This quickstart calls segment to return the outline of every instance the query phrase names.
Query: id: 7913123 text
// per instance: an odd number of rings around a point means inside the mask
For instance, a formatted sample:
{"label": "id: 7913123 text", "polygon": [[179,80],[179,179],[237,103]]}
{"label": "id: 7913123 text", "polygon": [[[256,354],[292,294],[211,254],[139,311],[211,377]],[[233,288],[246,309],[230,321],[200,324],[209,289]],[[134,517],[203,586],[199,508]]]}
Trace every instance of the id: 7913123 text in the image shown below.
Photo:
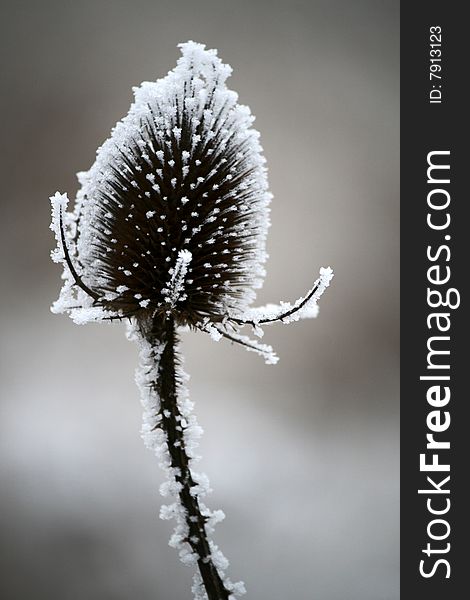
{"label": "id: 7913123 text", "polygon": [[429,29],[429,77],[431,84],[431,88],[429,94],[429,103],[434,104],[438,104],[442,103],[442,30],[441,26],[431,26]]}

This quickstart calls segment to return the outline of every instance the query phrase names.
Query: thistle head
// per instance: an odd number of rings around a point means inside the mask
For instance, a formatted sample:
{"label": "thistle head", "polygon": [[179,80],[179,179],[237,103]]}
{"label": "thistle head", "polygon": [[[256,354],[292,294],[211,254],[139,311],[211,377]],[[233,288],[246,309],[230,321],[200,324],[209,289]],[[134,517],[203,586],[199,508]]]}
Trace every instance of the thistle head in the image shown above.
{"label": "thistle head", "polygon": [[53,306],[53,312],[69,312],[76,322],[133,317],[143,319],[171,316],[178,325],[191,325],[210,332],[216,339],[223,336],[251,348],[253,344],[240,340],[236,330],[248,322],[257,329],[260,324],[293,316],[314,316],[319,289],[328,285],[330,276],[319,280],[306,297],[293,305],[283,304],[275,319],[249,307],[264,279],[265,248],[270,202],[265,161],[249,108],[238,103],[236,94],[225,85],[232,68],[222,63],[215,50],[206,50],[204,45],[188,42],[180,45],[182,55],[174,69],[157,82],[145,82],[134,89],[135,99],[127,115],[114,128],[109,139],[98,150],[95,162],[89,171],[78,174],[80,185],[73,211],[68,213],[68,196],[57,193],[52,198],[52,228],[56,235],[57,247],[52,254],[54,261],[63,263],[65,282],[58,300]]}
{"label": "thistle head", "polygon": [[61,220],[70,260],[83,286],[75,282],[66,263],[66,288],[55,307],[57,311],[72,310],[72,315],[86,317],[86,312],[72,307],[95,307],[87,313],[95,318],[99,309],[110,315],[137,315],[150,312],[172,313],[178,323],[219,322],[228,314],[241,314],[251,302],[264,277],[265,246],[270,200],[264,159],[258,133],[252,126],[254,118],[248,107],[238,104],[236,94],[225,85],[232,68],[222,63],[215,50],[206,50],[203,45],[190,42],[180,45],[182,55],[174,69],[157,82],[146,82],[134,89],[135,99],[126,117],[115,126],[110,137],[97,152],[96,161],[89,171],[78,175],[81,184],[73,213],[65,214],[66,197],[57,194],[53,199],[53,225],[60,243],[54,258],[65,261],[64,248],[61,242]]}

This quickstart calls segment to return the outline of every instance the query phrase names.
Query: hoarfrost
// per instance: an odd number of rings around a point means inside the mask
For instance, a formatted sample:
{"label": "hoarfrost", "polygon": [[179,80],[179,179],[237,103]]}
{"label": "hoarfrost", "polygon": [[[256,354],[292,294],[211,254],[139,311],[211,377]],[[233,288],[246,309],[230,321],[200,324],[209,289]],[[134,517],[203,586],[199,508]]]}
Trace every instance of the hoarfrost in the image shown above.
{"label": "hoarfrost", "polygon": [[[194,566],[200,557],[187,545],[189,532],[186,509],[182,504],[179,495],[183,485],[175,478],[180,475],[180,470],[171,466],[168,437],[160,426],[161,416],[161,402],[155,384],[158,378],[161,357],[165,347],[164,343],[151,344],[141,328],[141,324],[132,319],[127,329],[127,338],[138,343],[139,349],[140,364],[136,372],[136,382],[140,390],[143,413],[142,437],[146,446],[155,453],[166,476],[166,480],[160,487],[161,494],[165,497],[171,497],[174,501],[161,507],[160,518],[164,520],[175,520],[176,526],[168,544],[177,550],[182,563],[189,566]],[[191,489],[191,494],[198,499],[200,508],[205,520],[205,527],[207,535],[213,534],[215,524],[222,521],[225,515],[222,510],[210,510],[203,504],[202,499],[211,492],[209,480],[205,474],[193,471],[193,463],[200,458],[195,454],[202,431],[192,411],[194,405],[189,399],[188,392],[185,383],[189,378],[183,370],[181,364],[178,364],[176,377],[179,382],[177,402],[182,419],[184,443],[189,460],[189,467],[194,483]],[[244,586],[242,582],[232,583],[225,573],[229,563],[217,546],[209,539],[210,554],[205,558],[212,561],[223,583],[234,599],[244,593]],[[195,598],[207,600],[207,596],[199,574],[194,575],[193,593]]]}
{"label": "hoarfrost", "polygon": [[317,303],[327,287],[329,286],[334,275],[330,267],[320,268],[320,276],[315,282],[313,286],[305,296],[300,298],[292,304],[288,302],[282,302],[278,305],[270,304],[261,307],[248,309],[243,316],[243,321],[254,324],[256,332],[259,332],[259,326],[279,321],[287,324],[301,319],[317,317],[319,308]]}
{"label": "hoarfrost", "polygon": [[186,249],[179,251],[175,266],[168,285],[169,293],[169,302],[173,308],[176,304],[176,303],[186,298],[186,294],[184,292],[184,286],[185,280],[192,257],[192,253]]}

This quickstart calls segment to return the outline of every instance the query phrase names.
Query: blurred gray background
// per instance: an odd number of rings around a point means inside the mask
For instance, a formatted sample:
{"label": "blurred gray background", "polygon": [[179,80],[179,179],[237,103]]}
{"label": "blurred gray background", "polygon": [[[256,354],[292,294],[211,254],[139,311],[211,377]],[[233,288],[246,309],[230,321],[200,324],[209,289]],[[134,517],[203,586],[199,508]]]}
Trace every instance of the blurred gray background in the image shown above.
{"label": "blurred gray background", "polygon": [[235,69],[229,83],[256,115],[269,167],[273,199],[267,277],[259,302],[295,299],[308,289],[320,266],[332,265],[337,276],[322,300],[319,319],[268,329],[265,336],[282,358],[276,367],[268,367],[256,356],[203,335],[185,334],[183,344],[192,395],[205,434],[201,445],[202,463],[215,491],[207,503],[226,512],[226,521],[218,526],[215,538],[231,562],[230,577],[245,580],[250,600],[389,600],[398,598],[398,468],[399,38],[398,1],[162,1],[31,1],[2,2],[1,63],[2,192],[1,217],[1,425],[0,595],[3,600],[129,600],[189,600],[192,569],[183,566],[167,543],[172,525],[158,520],[160,471],[139,437],[141,409],[133,377],[138,352],[125,338],[123,325],[77,327],[64,316],[54,316],[48,311],[60,288],[60,269],[50,262],[49,197],[57,190],[76,194],[75,172],[90,168],[96,149],[129,108],[132,86],[165,75],[178,59],[177,43],[191,38],[219,49],[219,55]]}

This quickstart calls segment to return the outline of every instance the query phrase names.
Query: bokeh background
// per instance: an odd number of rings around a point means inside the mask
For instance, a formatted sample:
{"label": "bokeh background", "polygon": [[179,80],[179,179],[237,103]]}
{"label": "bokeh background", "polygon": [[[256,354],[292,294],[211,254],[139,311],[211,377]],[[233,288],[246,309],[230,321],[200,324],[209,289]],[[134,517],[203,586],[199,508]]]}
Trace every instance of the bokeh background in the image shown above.
{"label": "bokeh background", "polygon": [[208,503],[225,511],[227,520],[218,526],[216,539],[231,562],[230,576],[245,581],[249,598],[260,600],[390,600],[398,598],[398,454],[399,64],[398,1],[246,0],[20,1],[2,3],[1,75],[1,306],[0,542],[1,552],[0,597],[6,600],[107,600],[183,600],[190,597],[191,568],[184,567],[167,543],[172,525],[158,520],[160,472],[153,456],[144,447],[139,436],[141,409],[133,378],[137,349],[126,341],[122,324],[75,326],[65,316],[52,316],[48,307],[59,291],[59,268],[48,260],[53,241],[49,226],[49,196],[58,190],[76,193],[75,172],[89,168],[97,148],[130,106],[132,85],[164,75],[178,60],[177,42],[193,39],[219,49],[219,55],[235,69],[230,84],[255,114],[268,161],[273,200],[267,280],[259,296],[260,303],[298,298],[310,285],[320,266],[332,265],[337,276],[322,300],[319,319],[268,329],[265,338],[282,357],[277,367],[268,367],[256,356],[203,335],[185,334],[183,344],[192,395],[205,433],[201,446],[202,464],[215,490]]}

